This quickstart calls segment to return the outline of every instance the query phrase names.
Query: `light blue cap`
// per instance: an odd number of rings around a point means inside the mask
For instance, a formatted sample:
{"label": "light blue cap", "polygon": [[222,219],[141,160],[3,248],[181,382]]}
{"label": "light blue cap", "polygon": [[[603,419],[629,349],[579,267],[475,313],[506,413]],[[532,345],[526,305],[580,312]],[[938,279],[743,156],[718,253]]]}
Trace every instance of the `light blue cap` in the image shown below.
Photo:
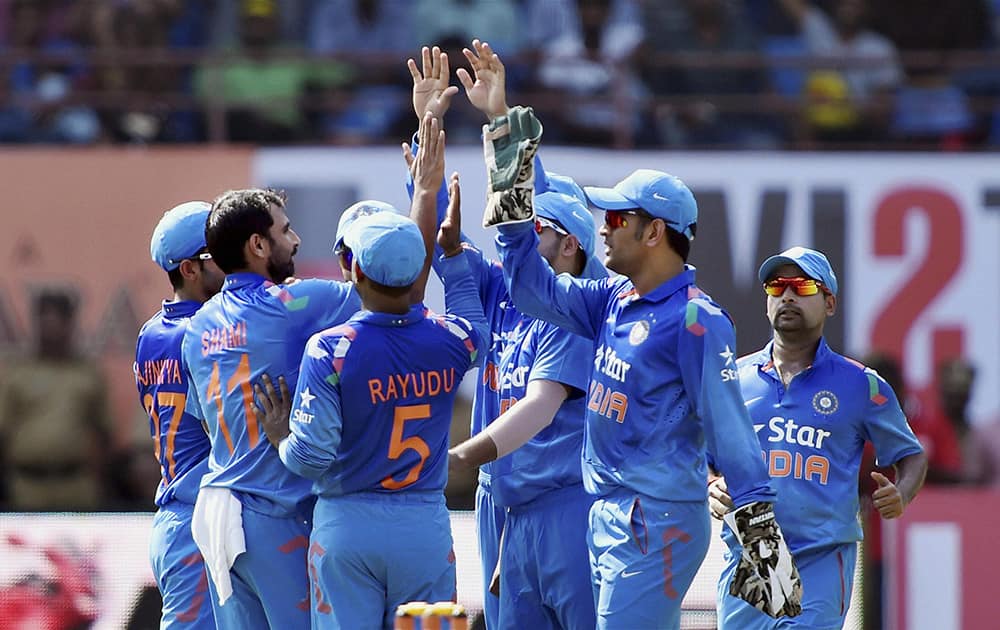
{"label": "light blue cap", "polygon": [[828,260],[824,254],[816,250],[797,246],[788,249],[776,255],[767,258],[759,268],[758,277],[762,283],[770,279],[775,270],[780,266],[790,264],[798,266],[807,276],[824,284],[835,296],[838,292],[838,284],[836,276]]}
{"label": "light blue cap", "polygon": [[184,259],[190,258],[206,247],[205,228],[212,204],[202,201],[191,201],[176,206],[167,211],[160,220],[153,232],[150,244],[150,254],[153,261],[166,271],[176,269]]}
{"label": "light blue cap", "polygon": [[344,244],[352,250],[354,259],[364,275],[381,284],[392,287],[407,286],[415,281],[423,268],[426,258],[425,244],[419,228],[410,218],[390,212],[379,212],[355,219],[344,235]]}
{"label": "light blue cap", "polygon": [[535,211],[538,216],[554,221],[560,225],[579,240],[581,248],[587,256],[587,262],[582,276],[590,278],[601,278],[606,277],[607,273],[600,261],[595,256],[596,225],[592,214],[582,201],[573,196],[556,192],[547,192],[535,195],[534,202]]}
{"label": "light blue cap", "polygon": [[654,217],[663,219],[669,227],[685,235],[690,239],[694,239],[694,231],[692,227],[697,221],[698,209],[694,196],[685,184],[679,179],[664,172],[646,169],[638,169],[612,188],[586,187],[585,191],[590,203],[603,210],[622,210],[640,208]]}
{"label": "light blue cap", "polygon": [[337,250],[341,244],[347,231],[350,227],[359,217],[372,215],[379,212],[388,211],[400,216],[407,216],[407,213],[401,211],[390,204],[375,200],[363,200],[352,205],[343,211],[339,220],[333,249]]}
{"label": "light blue cap", "polygon": [[587,205],[587,198],[582,188],[570,177],[551,172],[546,172],[546,181],[547,191],[561,193],[578,199],[582,204]]}

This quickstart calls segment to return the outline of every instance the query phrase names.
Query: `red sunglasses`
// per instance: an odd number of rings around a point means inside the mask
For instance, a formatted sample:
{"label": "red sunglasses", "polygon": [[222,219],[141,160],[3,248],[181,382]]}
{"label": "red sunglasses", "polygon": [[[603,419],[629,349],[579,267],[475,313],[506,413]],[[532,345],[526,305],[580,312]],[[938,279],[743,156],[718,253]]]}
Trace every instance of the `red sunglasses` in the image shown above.
{"label": "red sunglasses", "polygon": [[825,294],[829,295],[833,293],[822,283],[811,278],[799,277],[780,277],[767,281],[762,285],[767,295],[774,297],[781,297],[789,286],[799,296],[811,296],[816,294],[821,291]]}
{"label": "red sunglasses", "polygon": [[539,216],[535,218],[535,232],[540,235],[545,228],[551,228],[557,233],[564,236],[568,236],[569,232],[555,221]]}
{"label": "red sunglasses", "polygon": [[614,230],[625,227],[629,225],[628,215],[650,219],[654,218],[646,213],[639,210],[605,210],[605,223],[609,229]]}

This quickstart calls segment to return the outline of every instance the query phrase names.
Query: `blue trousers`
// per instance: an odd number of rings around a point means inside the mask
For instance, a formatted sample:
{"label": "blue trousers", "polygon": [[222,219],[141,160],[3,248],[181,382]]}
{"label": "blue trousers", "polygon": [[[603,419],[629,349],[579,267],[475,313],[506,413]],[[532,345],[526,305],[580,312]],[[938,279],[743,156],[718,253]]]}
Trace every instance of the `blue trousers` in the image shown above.
{"label": "blue trousers", "polygon": [[498,561],[500,537],[507,517],[505,509],[495,504],[489,489],[481,480],[476,491],[476,525],[483,581],[483,614],[487,630],[497,630],[499,626],[499,598],[489,592],[489,585]]}
{"label": "blue trousers", "polygon": [[843,627],[852,592],[857,550],[856,543],[829,546],[793,555],[802,581],[803,591],[802,612],[799,616],[775,619],[755,609],[739,598],[729,594],[729,586],[739,560],[740,546],[726,551],[727,564],[719,580],[717,603],[719,628],[723,630],[764,630],[794,628],[817,630],[839,630]]}
{"label": "blue trousers", "polygon": [[598,629],[633,630],[651,628],[660,630],[679,629],[681,604],[707,552],[710,534],[708,502],[670,502],[622,491],[596,500],[591,508],[588,538],[594,595],[597,606],[597,625]]}
{"label": "blue trousers", "polygon": [[153,518],[150,546],[150,563],[163,600],[160,628],[164,630],[184,629],[197,630],[207,630],[216,628],[209,592],[208,579],[202,556],[194,542],[191,531],[191,522],[194,506],[175,500],[160,508]]}
{"label": "blue trousers", "polygon": [[312,526],[311,515],[299,515],[291,517],[275,517],[253,511],[244,505],[242,514],[246,545],[246,552],[238,556],[230,572],[234,594],[220,607],[214,583],[210,580],[213,608],[215,612],[217,627],[221,630],[236,630],[282,628],[308,628],[310,603],[306,553]]}
{"label": "blue trousers", "polygon": [[401,492],[396,494],[360,493],[333,498],[320,498],[315,509],[315,525],[309,547],[309,570],[313,588],[312,629],[370,630],[393,629],[397,605],[411,601],[454,601],[456,597],[456,570],[449,516],[442,493]]}
{"label": "blue trousers", "polygon": [[596,618],[587,548],[587,521],[593,497],[585,492],[582,484],[549,492],[526,505],[508,509],[501,560],[500,628],[513,630],[528,628],[535,630],[586,630],[596,628]]}

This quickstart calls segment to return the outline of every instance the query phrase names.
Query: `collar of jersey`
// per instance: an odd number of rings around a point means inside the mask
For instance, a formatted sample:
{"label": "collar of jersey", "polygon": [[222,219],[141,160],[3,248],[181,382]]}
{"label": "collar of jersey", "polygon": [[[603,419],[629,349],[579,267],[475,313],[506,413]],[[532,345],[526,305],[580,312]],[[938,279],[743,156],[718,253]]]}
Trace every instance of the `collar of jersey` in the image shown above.
{"label": "collar of jersey", "polygon": [[685,270],[674,277],[658,286],[647,294],[634,300],[643,300],[651,302],[661,302],[666,300],[679,290],[695,283],[695,268],[689,265],[685,265]]}
{"label": "collar of jersey", "polygon": [[268,282],[268,279],[256,273],[250,272],[240,272],[227,275],[222,288],[223,291],[236,289],[246,287],[254,286]]}
{"label": "collar of jersey", "polygon": [[[753,357],[751,364],[771,371],[773,367],[772,360],[773,338],[757,355]],[[825,362],[833,353],[826,343],[825,337],[821,337],[819,343],[813,363],[810,367],[815,367]]]}
{"label": "collar of jersey", "polygon": [[189,300],[184,300],[174,301],[164,300],[162,303],[162,309],[166,316],[170,318],[174,318],[187,317],[195,313],[201,306],[200,302]]}
{"label": "collar of jersey", "polygon": [[378,326],[389,327],[395,327],[409,325],[425,318],[426,307],[422,304],[416,304],[411,306],[408,312],[404,314],[377,312],[363,310],[354,315],[351,319],[354,321],[359,321]]}

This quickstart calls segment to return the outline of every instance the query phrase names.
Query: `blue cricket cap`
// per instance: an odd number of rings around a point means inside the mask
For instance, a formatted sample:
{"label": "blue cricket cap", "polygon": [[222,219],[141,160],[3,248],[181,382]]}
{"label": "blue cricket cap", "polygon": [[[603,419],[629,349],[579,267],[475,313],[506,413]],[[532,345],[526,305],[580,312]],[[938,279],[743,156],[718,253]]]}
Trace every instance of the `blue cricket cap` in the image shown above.
{"label": "blue cricket cap", "polygon": [[150,244],[150,254],[153,261],[166,271],[176,269],[184,259],[190,258],[206,247],[205,228],[212,204],[202,201],[191,201],[176,206],[165,212],[153,232]]}
{"label": "blue cricket cap", "polygon": [[546,172],[546,192],[557,192],[578,199],[582,204],[587,205],[587,197],[582,188],[570,177],[550,172]]}
{"label": "blue cricket cap", "polygon": [[664,172],[646,169],[638,169],[611,188],[586,187],[585,191],[590,203],[603,210],[623,210],[640,208],[654,217],[663,219],[669,227],[685,235],[690,239],[694,239],[694,231],[692,227],[697,221],[698,210],[694,196],[685,184],[679,179]]}
{"label": "blue cricket cap", "polygon": [[415,281],[423,268],[426,258],[425,244],[419,228],[410,218],[391,212],[379,212],[355,219],[344,235],[344,243],[352,250],[354,258],[364,275],[383,285],[397,287],[410,285]]}
{"label": "blue cricket cap", "polygon": [[556,192],[547,192],[534,195],[534,209],[538,216],[554,221],[560,225],[579,240],[581,248],[587,256],[587,262],[581,276],[596,279],[606,277],[607,273],[602,264],[595,256],[596,225],[592,214],[582,201],[573,196]]}
{"label": "blue cricket cap", "polygon": [[835,296],[838,292],[838,284],[836,276],[828,260],[824,254],[816,250],[797,246],[786,250],[765,260],[759,268],[758,277],[761,283],[768,281],[779,266],[790,264],[798,266],[807,276],[824,284]]}
{"label": "blue cricket cap", "polygon": [[351,226],[359,217],[372,215],[380,212],[387,211],[400,216],[407,216],[407,213],[401,211],[390,204],[375,200],[364,200],[356,203],[344,210],[340,217],[336,233],[333,250],[336,251],[340,246],[346,233]]}

